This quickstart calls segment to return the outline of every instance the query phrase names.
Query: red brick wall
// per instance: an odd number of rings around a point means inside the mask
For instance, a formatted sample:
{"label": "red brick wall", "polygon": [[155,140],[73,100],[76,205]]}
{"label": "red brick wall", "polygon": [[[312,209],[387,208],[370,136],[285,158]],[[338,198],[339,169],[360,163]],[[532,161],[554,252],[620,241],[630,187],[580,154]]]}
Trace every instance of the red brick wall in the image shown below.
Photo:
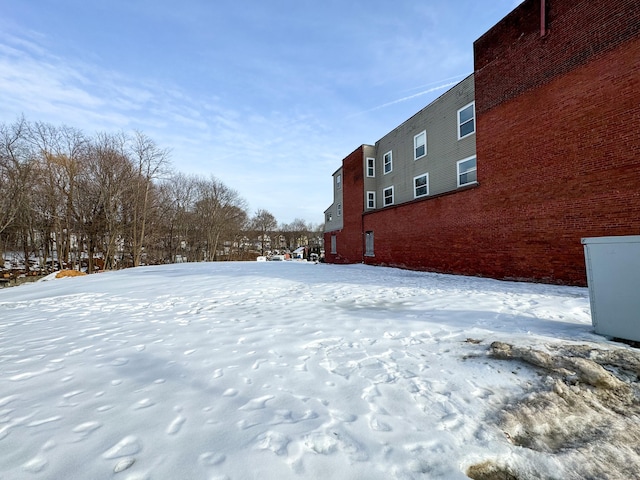
{"label": "red brick wall", "polygon": [[419,270],[476,275],[482,273],[481,265],[485,262],[485,255],[479,252],[486,249],[480,243],[485,236],[481,232],[484,223],[482,213],[477,200],[480,188],[473,188],[460,192],[409,204],[390,207],[364,216],[364,231],[374,231],[374,257],[366,257],[365,262],[369,264],[386,265]]}
{"label": "red brick wall", "polygon": [[375,231],[375,257],[365,259],[371,263],[445,272],[581,285],[587,285],[581,237],[640,234],[640,2],[619,0],[586,1],[548,0],[548,34],[540,38],[539,0],[528,0],[475,43],[478,180],[477,188],[364,216],[363,230]]}
{"label": "red brick wall", "polygon": [[[343,170],[342,174],[343,190],[343,230],[324,233],[325,255],[326,261],[330,263],[358,263],[362,262],[363,251],[362,216],[364,209],[364,181],[363,177],[364,167],[364,154],[362,145],[343,160]],[[337,254],[331,254],[331,235],[336,235],[337,247]]]}
{"label": "red brick wall", "polygon": [[474,43],[474,51],[476,91],[476,111],[481,113],[530,89],[543,85],[558,76],[565,74],[628,41],[637,39],[640,31],[640,3],[636,0],[546,0],[546,35],[541,38],[540,17],[541,0],[526,0]]}

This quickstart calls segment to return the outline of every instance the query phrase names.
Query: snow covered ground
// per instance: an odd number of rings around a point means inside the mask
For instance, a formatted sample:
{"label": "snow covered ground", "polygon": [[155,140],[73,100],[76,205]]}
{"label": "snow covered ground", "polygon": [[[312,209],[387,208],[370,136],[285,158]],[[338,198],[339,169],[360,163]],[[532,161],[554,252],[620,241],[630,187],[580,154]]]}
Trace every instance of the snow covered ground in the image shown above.
{"label": "snow covered ground", "polygon": [[527,362],[499,359],[489,353],[495,341],[548,352],[566,345],[589,345],[604,349],[634,350],[593,334],[587,289],[450,276],[359,265],[341,266],[297,262],[189,263],[139,268],[6,288],[0,291],[0,479],[262,479],[465,479],[472,465],[501,465],[516,478],[579,478],[583,454],[571,456],[514,442],[518,427],[502,415],[532,392],[552,389],[549,376]]}

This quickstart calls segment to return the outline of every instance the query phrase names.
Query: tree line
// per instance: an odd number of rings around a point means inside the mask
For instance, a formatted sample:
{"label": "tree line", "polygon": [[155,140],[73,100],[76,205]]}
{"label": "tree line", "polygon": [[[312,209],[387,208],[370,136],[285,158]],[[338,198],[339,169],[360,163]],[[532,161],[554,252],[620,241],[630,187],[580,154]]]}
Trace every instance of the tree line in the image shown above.
{"label": "tree line", "polygon": [[114,269],[150,264],[181,262],[251,259],[270,250],[292,250],[300,245],[319,250],[322,240],[322,225],[313,226],[298,218],[291,224],[280,225],[270,212],[260,208],[250,217],[246,201],[235,191],[213,176],[208,178],[174,171],[170,161],[170,152],[142,132],[98,133],[90,137],[79,129],[40,122],[30,122],[21,118],[11,124],[0,124],[0,268],[7,252],[19,252],[27,270],[68,268],[85,269],[90,272],[100,269]]}

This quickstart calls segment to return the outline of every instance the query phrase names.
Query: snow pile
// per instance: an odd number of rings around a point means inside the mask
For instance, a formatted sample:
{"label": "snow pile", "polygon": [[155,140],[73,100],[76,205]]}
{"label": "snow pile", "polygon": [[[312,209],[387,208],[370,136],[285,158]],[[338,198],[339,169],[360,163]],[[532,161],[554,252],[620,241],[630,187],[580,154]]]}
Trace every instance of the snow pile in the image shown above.
{"label": "snow pile", "polygon": [[163,479],[252,479],[324,478],[351,479],[630,478],[640,468],[636,399],[637,364],[635,349],[608,341],[592,333],[587,289],[506,282],[353,265],[339,266],[300,262],[194,263],[140,268],[9,288],[0,293],[0,479]]}

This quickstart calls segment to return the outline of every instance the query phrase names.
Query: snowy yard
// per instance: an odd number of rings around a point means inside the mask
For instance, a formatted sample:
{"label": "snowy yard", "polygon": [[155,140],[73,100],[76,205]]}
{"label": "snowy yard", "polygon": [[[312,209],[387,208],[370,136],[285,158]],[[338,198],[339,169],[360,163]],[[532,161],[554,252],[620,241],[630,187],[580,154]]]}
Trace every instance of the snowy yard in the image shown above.
{"label": "snowy yard", "polygon": [[389,479],[590,478],[631,478],[640,467],[635,360],[637,350],[593,334],[587,289],[441,275],[359,265],[341,266],[293,262],[185,264],[142,268],[30,284],[0,290],[0,479],[262,479]]}

